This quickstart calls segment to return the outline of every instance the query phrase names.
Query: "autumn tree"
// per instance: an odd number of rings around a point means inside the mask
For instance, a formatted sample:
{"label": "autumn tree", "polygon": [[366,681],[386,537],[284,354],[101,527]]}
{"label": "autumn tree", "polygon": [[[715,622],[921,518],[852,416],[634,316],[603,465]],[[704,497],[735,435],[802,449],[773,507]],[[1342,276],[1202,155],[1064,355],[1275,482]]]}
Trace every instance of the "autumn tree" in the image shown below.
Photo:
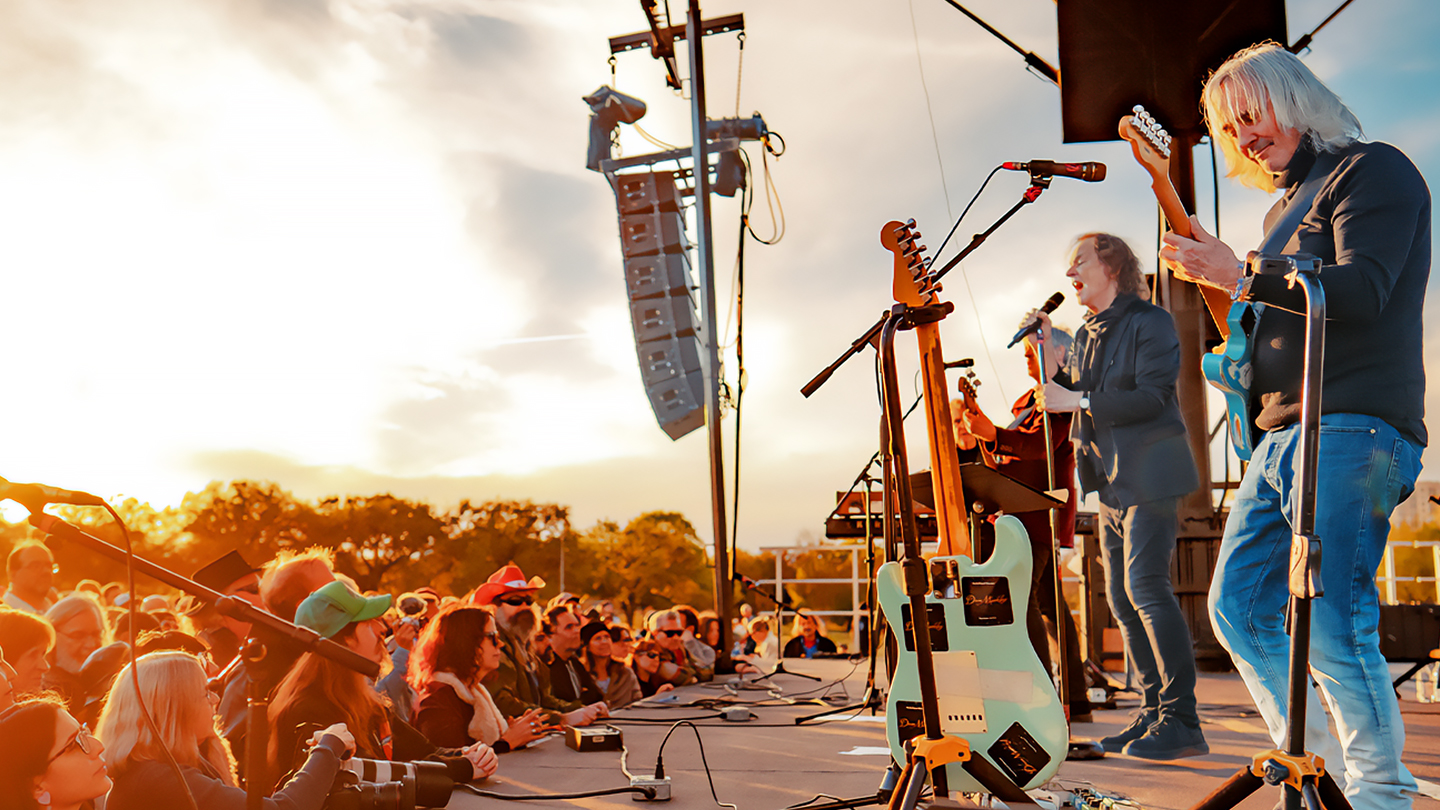
{"label": "autumn tree", "polygon": [[388,494],[363,497],[330,497],[322,500],[308,518],[303,534],[311,543],[335,549],[337,570],[352,577],[361,590],[388,590],[399,592],[430,583],[437,573],[453,562],[450,554],[447,521],[427,504],[410,501]]}
{"label": "autumn tree", "polygon": [[713,603],[712,575],[705,549],[692,524],[678,512],[649,512],[636,517],[622,530],[614,522],[599,522],[582,539],[605,564],[597,579],[597,591],[611,595],[620,610],[630,617],[643,608],[658,608],[684,603],[702,607]]}

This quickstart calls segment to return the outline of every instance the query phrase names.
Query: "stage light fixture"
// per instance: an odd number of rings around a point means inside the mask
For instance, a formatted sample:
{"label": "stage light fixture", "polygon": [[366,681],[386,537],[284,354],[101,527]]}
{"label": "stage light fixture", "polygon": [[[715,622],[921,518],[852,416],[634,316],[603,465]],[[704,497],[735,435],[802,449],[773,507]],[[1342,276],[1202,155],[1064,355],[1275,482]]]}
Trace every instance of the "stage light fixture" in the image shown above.
{"label": "stage light fixture", "polygon": [[635,123],[645,115],[647,110],[645,102],[633,97],[619,92],[608,86],[602,86],[583,98],[592,110],[586,168],[595,171],[601,171],[600,163],[609,157],[611,144],[616,129],[620,123]]}

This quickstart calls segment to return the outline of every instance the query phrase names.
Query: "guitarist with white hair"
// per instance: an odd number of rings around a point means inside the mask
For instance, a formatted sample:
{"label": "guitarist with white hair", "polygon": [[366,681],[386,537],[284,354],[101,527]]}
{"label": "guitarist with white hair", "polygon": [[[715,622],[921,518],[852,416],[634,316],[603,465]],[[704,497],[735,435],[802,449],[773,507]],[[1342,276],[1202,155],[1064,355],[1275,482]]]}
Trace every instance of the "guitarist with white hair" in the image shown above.
{"label": "guitarist with white hair", "polygon": [[[1313,601],[1310,666],[1332,710],[1341,741],[1347,797],[1356,809],[1409,807],[1417,784],[1401,761],[1405,732],[1378,635],[1378,595],[1373,578],[1387,542],[1390,512],[1413,491],[1427,437],[1423,419],[1422,311],[1431,258],[1431,200],[1425,181],[1408,157],[1388,144],[1363,142],[1360,121],[1297,57],[1271,42],[1236,53],[1209,78],[1203,94],[1208,127],[1227,158],[1229,177],[1265,191],[1284,190],[1264,222],[1273,244],[1292,232],[1284,252],[1318,256],[1328,312],[1323,374],[1321,430],[1315,526],[1322,545],[1322,597]],[[1285,739],[1289,644],[1284,626],[1293,498],[1297,497],[1295,458],[1302,431],[1298,422],[1303,366],[1304,294],[1277,275],[1249,275],[1233,250],[1204,231],[1191,217],[1194,240],[1168,233],[1160,256],[1179,278],[1230,291],[1235,299],[1268,304],[1255,328],[1250,405],[1259,439],[1227,520],[1208,603],[1217,636],[1229,650],[1277,744]],[[1311,749],[1335,766],[1340,762],[1312,689],[1306,737]],[[1304,212],[1299,224],[1276,227],[1297,196]]]}

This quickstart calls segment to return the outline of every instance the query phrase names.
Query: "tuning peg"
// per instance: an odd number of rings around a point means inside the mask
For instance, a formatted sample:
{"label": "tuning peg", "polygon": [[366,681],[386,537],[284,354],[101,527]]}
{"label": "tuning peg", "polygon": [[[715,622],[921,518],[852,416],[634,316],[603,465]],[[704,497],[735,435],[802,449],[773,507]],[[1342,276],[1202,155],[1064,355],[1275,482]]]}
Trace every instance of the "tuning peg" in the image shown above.
{"label": "tuning peg", "polygon": [[1138,115],[1142,115],[1145,113],[1145,109],[1143,105],[1137,104],[1132,108],[1132,112]]}

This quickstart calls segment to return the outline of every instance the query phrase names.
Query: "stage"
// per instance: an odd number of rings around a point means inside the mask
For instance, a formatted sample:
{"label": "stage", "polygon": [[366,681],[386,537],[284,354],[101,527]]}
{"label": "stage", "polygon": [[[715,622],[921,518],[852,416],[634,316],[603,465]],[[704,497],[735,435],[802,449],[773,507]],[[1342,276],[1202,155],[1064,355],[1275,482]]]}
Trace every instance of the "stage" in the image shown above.
{"label": "stage", "polygon": [[[643,707],[618,711],[612,721],[623,731],[629,772],[653,776],[657,747],[675,720],[695,719],[719,800],[745,810],[780,810],[821,796],[867,800],[874,795],[888,763],[880,717],[853,710],[798,727],[793,719],[826,710],[814,704],[786,705],[764,691],[745,689],[735,694],[716,685],[698,685],[675,691],[681,702],[712,699],[762,703],[749,708],[756,717],[744,723],[713,719],[717,711],[698,707]],[[1132,799],[1134,807],[1179,810],[1190,807],[1270,743],[1238,674],[1201,673],[1198,690],[1203,727],[1212,752],[1208,756],[1161,764],[1111,754],[1101,761],[1065,762],[1050,787],[1066,790],[1088,786],[1112,797]],[[505,793],[576,792],[627,786],[619,751],[575,752],[553,737],[533,748],[500,756],[500,772],[481,788]],[[1440,704],[1416,704],[1411,683],[1403,686],[1401,707],[1408,731],[1405,761],[1428,795],[1415,800],[1415,807],[1440,810]],[[664,750],[664,773],[671,778],[673,799],[662,806],[694,810],[715,807],[694,732],[685,726],[676,729]],[[821,684],[786,674],[772,678],[782,699],[799,701],[828,691],[857,701],[865,690],[865,662],[785,660],[787,668],[823,678]],[[1094,712],[1095,722],[1075,725],[1072,736],[1097,738],[1116,732],[1129,721],[1131,702],[1122,695],[1119,710]],[[525,802],[525,806],[634,807],[630,794],[585,799]],[[1266,787],[1239,806],[1245,810],[1270,810],[1280,798],[1278,790]],[[496,808],[496,800],[456,793],[449,808]],[[635,722],[644,718],[666,721],[657,723]]]}

